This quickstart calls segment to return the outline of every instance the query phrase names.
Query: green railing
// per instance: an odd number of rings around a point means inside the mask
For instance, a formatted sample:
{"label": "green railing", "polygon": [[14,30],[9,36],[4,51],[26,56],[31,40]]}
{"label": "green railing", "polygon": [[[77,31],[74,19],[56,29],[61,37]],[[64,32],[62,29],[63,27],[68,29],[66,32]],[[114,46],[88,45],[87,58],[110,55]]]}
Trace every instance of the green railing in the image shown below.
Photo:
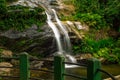
{"label": "green railing", "polygon": [[[100,73],[101,68],[101,64],[99,60],[95,59],[90,59],[81,64],[82,63],[77,64],[79,63],[73,63],[65,62],[65,58],[62,56],[55,56],[54,59],[53,63],[54,65],[54,69],[53,71],[49,70],[41,70],[41,71],[53,73],[54,75],[54,80],[65,80],[65,78],[63,77],[68,76],[78,78],[81,80],[102,80],[101,75],[101,71]],[[24,52],[25,53],[21,53],[19,57],[11,58],[12,59],[19,59],[20,62],[19,66],[20,72],[20,76],[0,76],[1,78],[4,77],[19,78],[19,80],[41,80],[38,78],[34,78],[34,79],[30,77],[30,70],[37,70],[37,71],[41,69],[33,69],[35,68],[31,69],[30,66],[29,61],[30,59],[28,54]],[[69,74],[65,73],[65,64],[72,64],[86,67],[87,71],[87,75],[86,77],[73,75],[74,74]],[[0,61],[3,61],[1,60],[6,58],[4,57],[0,57]],[[11,67],[6,67],[2,66],[4,67],[0,67],[1,68],[13,68]],[[115,80],[114,78],[111,79]]]}

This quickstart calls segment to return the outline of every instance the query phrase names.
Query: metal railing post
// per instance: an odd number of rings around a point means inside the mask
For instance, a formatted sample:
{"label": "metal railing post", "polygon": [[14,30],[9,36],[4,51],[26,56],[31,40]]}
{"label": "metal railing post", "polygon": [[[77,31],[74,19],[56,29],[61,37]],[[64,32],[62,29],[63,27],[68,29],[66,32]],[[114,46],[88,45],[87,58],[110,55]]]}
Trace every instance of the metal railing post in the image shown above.
{"label": "metal railing post", "polygon": [[63,62],[65,61],[65,58],[61,56],[55,56],[54,59],[54,80],[64,80],[64,77],[65,65]]}
{"label": "metal railing post", "polygon": [[87,80],[102,80],[101,77],[101,73],[97,70],[101,68],[101,64],[99,60],[95,59],[90,59],[88,60],[87,73]]}
{"label": "metal railing post", "polygon": [[26,52],[22,52],[24,53],[21,53],[20,58],[20,80],[29,80],[30,75],[29,66],[29,58],[27,53]]}

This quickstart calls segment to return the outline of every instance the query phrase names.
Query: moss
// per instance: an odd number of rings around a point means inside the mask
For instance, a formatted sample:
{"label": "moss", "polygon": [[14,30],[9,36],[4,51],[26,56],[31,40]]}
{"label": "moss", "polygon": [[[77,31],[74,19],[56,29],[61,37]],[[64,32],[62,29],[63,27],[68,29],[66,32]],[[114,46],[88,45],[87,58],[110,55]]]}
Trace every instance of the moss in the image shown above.
{"label": "moss", "polygon": [[30,25],[36,24],[37,26],[41,26],[45,21],[46,20],[46,16],[43,14],[41,13],[45,10],[42,8],[36,8],[38,7],[34,8],[31,8],[19,5],[13,5],[15,6],[10,6],[6,8],[8,9],[7,13],[1,16],[0,17],[0,30],[4,31],[2,30],[8,30],[12,28],[13,29],[17,30],[22,31],[27,28],[30,27],[32,26]]}

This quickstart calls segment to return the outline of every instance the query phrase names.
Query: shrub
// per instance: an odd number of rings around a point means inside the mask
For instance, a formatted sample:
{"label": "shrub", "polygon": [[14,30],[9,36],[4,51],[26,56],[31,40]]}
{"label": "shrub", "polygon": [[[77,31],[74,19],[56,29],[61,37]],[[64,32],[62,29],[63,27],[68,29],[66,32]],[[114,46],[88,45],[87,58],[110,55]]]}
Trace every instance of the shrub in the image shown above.
{"label": "shrub", "polygon": [[91,27],[96,29],[100,29],[102,27],[100,26],[105,27],[106,24],[103,18],[104,17],[98,14],[86,13],[78,13],[74,16],[76,20],[81,20],[79,21],[84,22]]}
{"label": "shrub", "polygon": [[[120,20],[120,17],[117,16],[120,16],[120,12],[119,8],[120,10],[120,5],[119,0],[84,0],[86,1],[78,0],[73,0],[74,2],[74,4],[76,8],[76,14],[74,14],[79,16],[75,16],[80,19],[81,19],[87,23],[89,23],[89,25],[94,27],[94,28],[98,26],[99,25],[98,29],[99,28],[103,28],[101,27],[107,26],[111,27],[117,30],[118,32],[120,29],[120,22],[119,24]],[[105,25],[102,25],[103,24]]]}
{"label": "shrub", "polygon": [[11,28],[16,29],[20,31],[21,31],[29,27],[34,24],[38,25],[36,26],[41,26],[45,21],[46,20],[46,16],[43,14],[42,13],[44,10],[41,8],[34,8],[26,7],[19,5],[14,5],[16,6],[11,6],[7,7],[9,11],[5,14],[7,15],[3,15],[0,19],[0,27],[1,25],[0,30],[7,30]]}
{"label": "shrub", "polygon": [[[6,1],[4,0],[0,0],[0,15],[4,14],[7,12]],[[2,16],[0,16],[0,17],[1,17]]]}

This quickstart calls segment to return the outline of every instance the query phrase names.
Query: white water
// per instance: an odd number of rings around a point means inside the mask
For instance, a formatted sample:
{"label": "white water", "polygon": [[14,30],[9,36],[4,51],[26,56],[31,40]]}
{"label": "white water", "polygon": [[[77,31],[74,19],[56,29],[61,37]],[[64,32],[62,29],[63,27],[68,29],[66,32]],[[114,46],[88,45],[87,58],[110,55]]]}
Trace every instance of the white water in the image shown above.
{"label": "white water", "polygon": [[55,18],[57,22],[57,23],[59,26],[61,30],[64,34],[64,44],[65,50],[67,53],[71,53],[72,51],[70,40],[67,29],[66,28],[63,24],[62,26],[62,23],[59,19],[57,15],[55,10],[53,9],[51,10],[54,12]]}
{"label": "white water", "polygon": [[[49,26],[50,26],[54,33],[57,45],[58,50],[57,54],[62,55],[65,57],[67,62],[77,63],[75,62],[77,62],[75,58],[69,54],[73,52],[72,51],[70,40],[68,33],[68,32],[65,26],[64,27],[61,21],[60,21],[57,15],[55,10],[50,8],[50,5],[49,8],[46,4],[45,6],[44,0],[43,1],[43,2],[42,2],[38,0],[18,0],[18,1],[11,4],[11,5],[15,5],[19,4],[25,6],[36,7],[41,6],[45,9],[47,17],[47,22]],[[64,40],[63,38],[64,42],[65,43],[62,43],[61,38],[60,32],[56,26],[52,21],[51,19],[51,15],[48,14],[53,13],[54,13],[54,16],[56,21],[59,26],[59,27],[64,35]],[[76,67],[78,66],[72,65],[65,65],[66,68],[71,68]]]}
{"label": "white water", "polygon": [[[51,15],[49,15],[46,11],[47,18],[47,22],[49,26],[50,26],[54,33],[56,39],[58,50],[58,52],[57,53],[61,55],[65,55],[63,56],[67,59],[65,60],[69,62],[76,63],[77,62],[75,58],[69,54],[67,54],[72,52],[71,47],[70,39],[68,34],[68,30],[67,32],[65,25],[64,27],[63,25],[59,19],[58,18],[55,10],[53,8],[52,10],[54,14],[55,18],[55,19],[57,23],[59,26],[59,27],[63,33],[64,35],[65,40],[64,38],[64,44],[62,44],[62,42],[60,38],[61,38],[60,32],[59,31],[55,24],[53,23],[51,19]],[[65,65],[66,68],[70,68],[77,67],[76,65]],[[66,49],[63,49],[63,45],[65,48]]]}
{"label": "white water", "polygon": [[[53,31],[57,42],[57,47],[58,45],[57,49],[58,47],[58,52],[63,52],[62,44],[60,40],[60,35],[59,31],[53,22],[52,23],[51,17],[46,11],[47,18],[47,22],[49,26],[50,26]],[[61,54],[63,53],[58,53]]]}

